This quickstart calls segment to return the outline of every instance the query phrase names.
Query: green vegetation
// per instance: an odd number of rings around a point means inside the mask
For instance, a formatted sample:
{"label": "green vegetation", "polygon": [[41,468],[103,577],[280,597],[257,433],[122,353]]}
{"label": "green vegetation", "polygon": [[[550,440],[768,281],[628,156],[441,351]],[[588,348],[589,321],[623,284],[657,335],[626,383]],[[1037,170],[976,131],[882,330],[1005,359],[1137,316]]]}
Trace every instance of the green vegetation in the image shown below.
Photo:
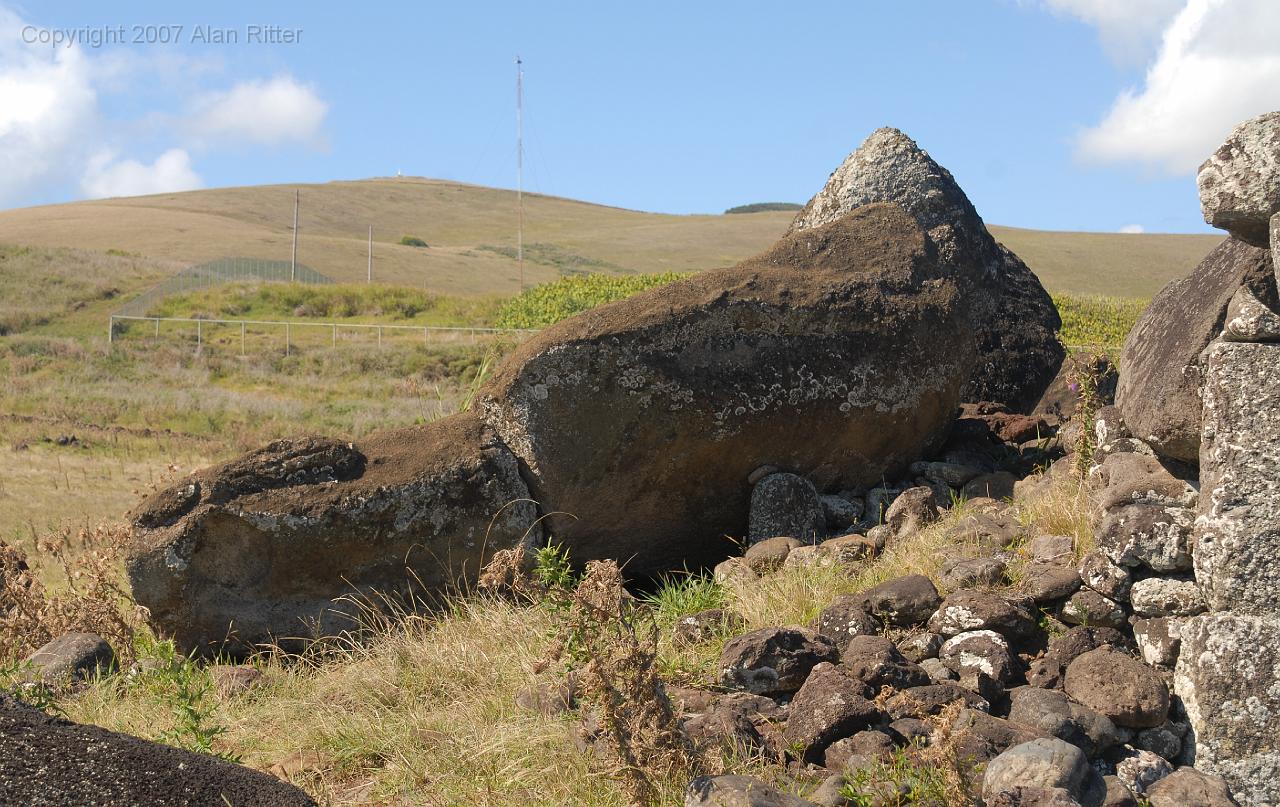
{"label": "green vegetation", "polygon": [[[561,276],[571,276],[586,275],[592,272],[626,273],[626,269],[608,261],[582,256],[569,251],[555,244],[535,242],[525,245],[523,254],[525,261],[555,268]],[[519,257],[518,249],[508,246],[480,245],[477,250],[494,253],[515,260]]]}
{"label": "green vegetation", "polygon": [[763,203],[755,203],[737,206],[725,210],[725,215],[734,214],[744,214],[765,212],[796,211],[803,209],[803,205],[795,203],[783,202],[765,202]]}
{"label": "green vegetation", "polygon": [[406,235],[401,238],[399,242],[401,245],[419,248],[425,248],[429,247],[428,243],[419,237]]}
{"label": "green vegetation", "polygon": [[1148,300],[1093,296],[1054,295],[1054,300],[1062,320],[1061,339],[1067,346],[1082,346],[1118,350],[1148,304]]}
{"label": "green vegetation", "polygon": [[500,304],[498,297],[468,298],[448,297],[409,287],[376,284],[338,284],[239,283],[218,286],[162,299],[147,314],[151,316],[220,319],[252,319],[267,320],[314,319],[442,326],[481,327],[492,323]]}
{"label": "green vegetation", "polygon": [[538,328],[547,326],[573,315],[600,305],[622,299],[642,291],[669,283],[682,278],[681,273],[664,273],[618,277],[598,274],[567,278],[537,286],[508,301],[499,309],[495,323],[499,328]]}

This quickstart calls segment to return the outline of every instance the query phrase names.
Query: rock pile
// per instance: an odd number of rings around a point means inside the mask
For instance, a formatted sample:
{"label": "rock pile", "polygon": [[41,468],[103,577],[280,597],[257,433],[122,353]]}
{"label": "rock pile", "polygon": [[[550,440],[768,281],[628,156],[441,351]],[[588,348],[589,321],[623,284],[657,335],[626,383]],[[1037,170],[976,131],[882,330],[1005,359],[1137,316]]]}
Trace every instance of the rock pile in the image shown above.
{"label": "rock pile", "polygon": [[[147,500],[132,516],[136,543],[128,568],[135,596],[183,649],[252,645],[350,628],[350,610],[332,604],[342,594],[403,590],[407,578],[434,588],[471,578],[493,550],[541,543],[544,527],[581,563],[600,558],[621,559],[634,577],[713,564],[731,554],[731,538],[790,537],[810,544],[865,519],[879,520],[899,490],[877,489],[882,479],[918,479],[942,501],[956,488],[1006,496],[1013,479],[967,457],[952,423],[963,398],[987,398],[984,427],[1025,442],[1040,439],[1042,420],[1023,416],[1054,377],[1062,358],[1053,303],[1023,263],[993,240],[951,176],[900,132],[881,129],[858,150],[798,219],[795,229],[766,252],[729,269],[713,270],[564,321],[525,343],[508,358],[479,395],[479,411],[353,443],[317,439],[285,440],[198,475]],[[886,529],[903,529],[922,516],[904,505]],[[928,455],[942,463],[915,469],[912,463]],[[770,507],[791,521],[770,520]],[[848,541],[841,552],[865,551]]]}

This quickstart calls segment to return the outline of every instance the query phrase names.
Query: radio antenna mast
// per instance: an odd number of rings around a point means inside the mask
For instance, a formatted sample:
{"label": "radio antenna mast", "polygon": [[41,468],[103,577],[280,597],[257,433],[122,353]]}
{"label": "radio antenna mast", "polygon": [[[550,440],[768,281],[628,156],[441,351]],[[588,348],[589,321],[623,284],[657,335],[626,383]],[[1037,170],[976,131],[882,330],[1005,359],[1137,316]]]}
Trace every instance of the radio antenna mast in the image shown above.
{"label": "radio antenna mast", "polygon": [[522,62],[518,54],[515,61],[516,67],[516,111],[517,133],[517,192],[518,214],[517,253],[519,272],[520,291],[524,290],[523,228],[524,224],[523,191],[523,78]]}

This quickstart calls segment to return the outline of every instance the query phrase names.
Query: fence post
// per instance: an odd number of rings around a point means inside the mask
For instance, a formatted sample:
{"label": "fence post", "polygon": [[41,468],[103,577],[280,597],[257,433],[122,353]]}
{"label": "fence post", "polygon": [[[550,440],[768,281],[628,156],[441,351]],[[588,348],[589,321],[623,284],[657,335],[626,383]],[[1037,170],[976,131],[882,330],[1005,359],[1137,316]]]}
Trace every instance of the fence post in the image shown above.
{"label": "fence post", "polygon": [[199,320],[197,320],[197,343],[198,351],[202,344],[202,322]]}
{"label": "fence post", "polygon": [[337,331],[338,327],[336,323],[332,326],[332,347],[336,349],[337,335]]}
{"label": "fence post", "polygon": [[286,323],[285,333],[286,337],[286,356],[290,355],[290,324]]}
{"label": "fence post", "polygon": [[383,347],[382,346],[383,340],[383,330],[381,326],[378,326],[377,330],[378,344],[379,348]]}
{"label": "fence post", "polygon": [[111,345],[114,341],[114,316],[109,316],[108,337],[108,341]]}
{"label": "fence post", "polygon": [[156,339],[159,337],[160,323],[160,318],[156,317],[154,322],[155,334]]}
{"label": "fence post", "polygon": [[246,325],[242,320],[241,325],[241,355],[243,358],[246,354],[245,347]]}

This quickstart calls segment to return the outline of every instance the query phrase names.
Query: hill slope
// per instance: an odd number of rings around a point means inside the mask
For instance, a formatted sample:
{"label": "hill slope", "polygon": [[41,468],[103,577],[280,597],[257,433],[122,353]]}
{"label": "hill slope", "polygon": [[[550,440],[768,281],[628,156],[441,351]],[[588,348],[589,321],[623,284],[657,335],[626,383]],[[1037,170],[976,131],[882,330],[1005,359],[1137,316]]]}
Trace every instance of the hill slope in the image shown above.
{"label": "hill slope", "polygon": [[[298,261],[340,280],[356,281],[365,279],[367,226],[374,225],[375,280],[424,287],[446,294],[511,294],[519,288],[515,257],[515,192],[436,180],[405,177],[333,182],[315,185],[277,185],[216,189],[0,211],[0,242],[98,250],[123,250],[158,259],[193,262],[234,255],[287,259],[290,254],[293,192],[302,191]],[[700,270],[729,264],[763,250],[784,232],[794,213],[787,211],[729,215],[680,216],[632,211],[537,194],[526,194],[526,282],[533,285],[569,273],[596,271],[617,273]],[[1052,292],[1148,297],[1170,279],[1184,274],[1221,239],[1212,235],[1134,235],[1050,232],[991,226],[994,235],[1025,259]],[[405,235],[423,238],[429,248],[399,245]]]}

